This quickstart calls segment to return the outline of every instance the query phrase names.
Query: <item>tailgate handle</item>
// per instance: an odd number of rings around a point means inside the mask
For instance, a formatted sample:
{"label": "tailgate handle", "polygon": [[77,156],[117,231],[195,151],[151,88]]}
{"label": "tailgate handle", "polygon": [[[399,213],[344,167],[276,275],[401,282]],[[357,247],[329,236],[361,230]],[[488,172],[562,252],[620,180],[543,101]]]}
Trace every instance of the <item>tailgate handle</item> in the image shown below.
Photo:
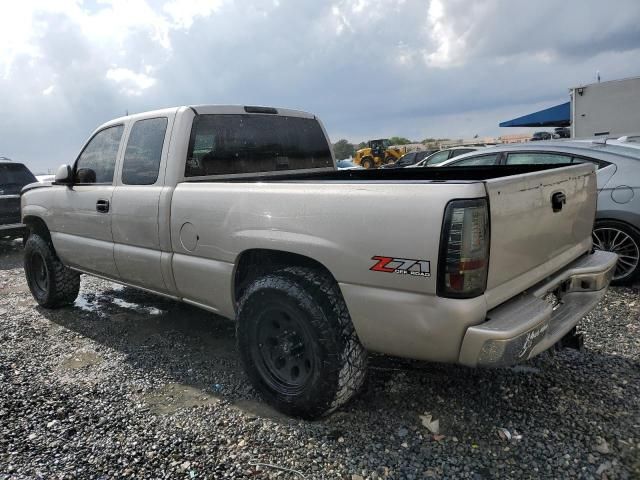
{"label": "tailgate handle", "polygon": [[552,207],[554,212],[558,212],[562,210],[563,206],[566,202],[566,195],[562,192],[555,192],[554,194],[553,192],[551,199]]}
{"label": "tailgate handle", "polygon": [[108,200],[100,199],[96,202],[96,211],[100,213],[108,213],[110,204]]}

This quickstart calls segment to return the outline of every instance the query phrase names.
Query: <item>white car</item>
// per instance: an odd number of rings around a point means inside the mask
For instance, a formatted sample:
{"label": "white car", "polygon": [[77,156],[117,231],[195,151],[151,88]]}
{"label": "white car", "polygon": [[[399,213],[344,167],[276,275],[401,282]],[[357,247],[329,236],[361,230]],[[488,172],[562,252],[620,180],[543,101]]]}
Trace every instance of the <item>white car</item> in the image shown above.
{"label": "white car", "polygon": [[464,147],[455,147],[438,151],[427,157],[421,161],[413,165],[412,165],[405,168],[419,168],[439,165],[448,160],[457,156],[473,152],[485,147],[466,146]]}
{"label": "white car", "polygon": [[42,183],[49,182],[53,182],[55,179],[55,175],[51,174],[45,174],[43,175],[37,175],[35,176],[38,181],[38,182]]}

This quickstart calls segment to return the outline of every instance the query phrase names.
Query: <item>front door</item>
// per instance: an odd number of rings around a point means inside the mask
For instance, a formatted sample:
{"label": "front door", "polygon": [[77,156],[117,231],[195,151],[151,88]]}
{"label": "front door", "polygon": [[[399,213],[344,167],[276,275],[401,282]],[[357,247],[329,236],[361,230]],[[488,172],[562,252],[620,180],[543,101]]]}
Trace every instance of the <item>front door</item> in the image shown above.
{"label": "front door", "polygon": [[54,207],[56,222],[52,227],[52,238],[57,254],[65,264],[83,270],[115,278],[119,277],[115,262],[112,232],[112,204],[114,171],[124,129],[124,125],[114,125],[106,128],[95,134],[87,144],[78,158],[73,170],[73,186],[60,188],[56,191]]}

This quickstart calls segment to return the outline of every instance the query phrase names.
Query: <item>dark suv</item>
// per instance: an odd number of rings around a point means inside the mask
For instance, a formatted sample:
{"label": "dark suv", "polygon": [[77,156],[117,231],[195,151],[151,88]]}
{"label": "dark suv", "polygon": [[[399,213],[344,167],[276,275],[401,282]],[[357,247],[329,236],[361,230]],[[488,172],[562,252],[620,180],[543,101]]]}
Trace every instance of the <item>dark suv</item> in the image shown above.
{"label": "dark suv", "polygon": [[408,166],[413,165],[421,161],[428,156],[437,151],[435,150],[424,150],[422,151],[415,151],[407,153],[401,157],[395,162],[387,164],[381,166],[381,168],[403,168]]}
{"label": "dark suv", "polygon": [[0,238],[7,237],[18,237],[23,235],[24,231],[24,226],[21,222],[20,191],[25,185],[38,181],[25,165],[14,162],[5,157],[0,157]]}

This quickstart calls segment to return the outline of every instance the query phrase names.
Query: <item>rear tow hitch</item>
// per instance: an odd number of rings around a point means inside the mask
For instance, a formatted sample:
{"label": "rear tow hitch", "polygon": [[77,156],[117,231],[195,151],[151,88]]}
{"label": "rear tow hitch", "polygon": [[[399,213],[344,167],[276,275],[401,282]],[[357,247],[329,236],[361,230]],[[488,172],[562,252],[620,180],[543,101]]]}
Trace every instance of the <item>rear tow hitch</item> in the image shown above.
{"label": "rear tow hitch", "polygon": [[557,351],[565,348],[569,348],[574,349],[580,352],[584,352],[584,336],[582,333],[578,333],[576,327],[574,327],[555,345]]}

